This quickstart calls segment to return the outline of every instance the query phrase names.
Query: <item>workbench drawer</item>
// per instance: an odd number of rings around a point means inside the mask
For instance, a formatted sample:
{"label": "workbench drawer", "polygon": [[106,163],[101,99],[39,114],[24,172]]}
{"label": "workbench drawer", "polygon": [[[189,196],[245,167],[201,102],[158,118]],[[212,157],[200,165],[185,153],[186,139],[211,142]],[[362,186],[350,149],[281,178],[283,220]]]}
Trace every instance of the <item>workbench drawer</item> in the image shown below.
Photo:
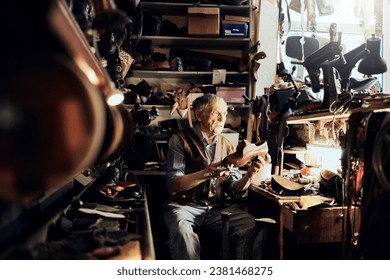
{"label": "workbench drawer", "polygon": [[[341,242],[343,233],[343,221],[347,214],[347,208],[337,207],[321,208],[306,210],[294,210],[287,206],[282,206],[283,216],[283,227],[294,234],[295,242],[300,243],[311,243],[334,242]],[[355,213],[358,209],[354,209]],[[354,230],[358,232],[358,229]]]}

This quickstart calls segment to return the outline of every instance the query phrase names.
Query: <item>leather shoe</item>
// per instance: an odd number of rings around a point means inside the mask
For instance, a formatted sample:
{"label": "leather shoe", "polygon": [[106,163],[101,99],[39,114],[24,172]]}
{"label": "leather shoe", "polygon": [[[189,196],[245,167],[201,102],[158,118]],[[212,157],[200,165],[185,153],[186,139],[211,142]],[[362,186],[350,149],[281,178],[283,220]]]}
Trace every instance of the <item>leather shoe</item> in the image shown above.
{"label": "leather shoe", "polygon": [[331,171],[327,170],[321,170],[320,175],[320,183],[319,181],[320,188],[320,192],[326,195],[329,195],[335,198],[336,201],[341,202],[343,198],[342,189],[342,178],[337,174]]}
{"label": "leather shoe", "polygon": [[268,150],[267,141],[261,141],[255,144],[251,143],[245,139],[239,143],[235,152],[225,157],[221,163],[222,166],[228,166],[233,165],[236,167],[241,167],[247,165],[250,161],[255,159],[259,156],[263,157],[267,154]]}
{"label": "leather shoe", "polygon": [[257,72],[260,67],[261,64],[260,64],[259,60],[266,58],[266,56],[265,52],[261,51],[261,52],[256,53],[253,57],[251,64],[251,74],[254,81],[256,82],[258,78],[257,76]]}
{"label": "leather shoe", "polygon": [[255,56],[259,51],[260,41],[257,41],[250,49],[247,55],[243,58],[241,60],[239,64],[239,72],[242,72],[247,71],[250,67]]}
{"label": "leather shoe", "polygon": [[258,62],[254,60],[253,59],[251,66],[251,73],[253,81],[256,82],[258,78],[257,76],[257,72],[260,67],[261,64]]}

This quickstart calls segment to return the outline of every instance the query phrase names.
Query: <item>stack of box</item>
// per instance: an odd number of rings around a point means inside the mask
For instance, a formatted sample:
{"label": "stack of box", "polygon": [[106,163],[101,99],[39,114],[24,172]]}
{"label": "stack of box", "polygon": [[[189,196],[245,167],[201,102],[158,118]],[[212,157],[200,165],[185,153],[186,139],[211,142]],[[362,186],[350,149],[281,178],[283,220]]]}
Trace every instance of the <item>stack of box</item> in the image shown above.
{"label": "stack of box", "polygon": [[244,38],[248,36],[249,17],[229,15],[225,15],[221,24],[220,16],[220,12],[219,8],[203,7],[188,7],[188,35],[191,37],[212,37],[235,38]]}

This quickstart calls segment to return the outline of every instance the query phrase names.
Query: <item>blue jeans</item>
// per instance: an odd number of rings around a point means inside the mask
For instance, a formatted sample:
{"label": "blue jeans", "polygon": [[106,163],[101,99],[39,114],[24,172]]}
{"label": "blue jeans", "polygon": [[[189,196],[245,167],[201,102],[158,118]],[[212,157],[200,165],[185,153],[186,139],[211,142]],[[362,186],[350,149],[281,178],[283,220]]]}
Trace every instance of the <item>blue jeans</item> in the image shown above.
{"label": "blue jeans", "polygon": [[220,213],[224,211],[230,212],[229,223],[229,237],[231,244],[234,244],[235,248],[236,259],[245,259],[249,256],[247,245],[252,237],[255,227],[254,217],[247,212],[241,209],[239,204],[233,204],[227,207],[217,207],[194,205],[182,205],[176,202],[169,201],[164,204],[163,212],[165,221],[168,228],[169,234],[168,245],[170,249],[172,259],[188,260],[193,259],[200,259],[201,248],[199,238],[194,229],[200,226],[206,227],[210,231],[218,233],[222,235],[222,222]]}

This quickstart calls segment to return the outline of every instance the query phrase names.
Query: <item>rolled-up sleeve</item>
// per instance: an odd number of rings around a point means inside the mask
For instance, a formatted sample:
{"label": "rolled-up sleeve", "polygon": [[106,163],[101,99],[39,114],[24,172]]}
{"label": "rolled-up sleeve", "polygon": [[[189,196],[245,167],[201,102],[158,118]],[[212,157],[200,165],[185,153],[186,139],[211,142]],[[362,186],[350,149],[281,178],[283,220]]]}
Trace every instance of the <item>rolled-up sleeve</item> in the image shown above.
{"label": "rolled-up sleeve", "polygon": [[[174,134],[171,137],[168,143],[168,150],[166,160],[167,165],[167,169],[165,177],[165,184],[167,188],[169,193],[173,194],[173,187],[176,176],[177,177],[185,175],[185,169],[186,167],[184,151],[184,144],[182,139],[178,135]],[[241,179],[242,175],[241,171],[237,167],[230,170],[227,180],[223,184],[223,188],[226,194],[231,197],[236,198],[241,197],[245,192],[238,193],[234,193],[233,188],[235,182]]]}
{"label": "rolled-up sleeve", "polygon": [[235,193],[233,189],[233,187],[236,181],[240,180],[242,178],[242,174],[240,170],[238,168],[234,168],[230,170],[229,175],[227,180],[224,184],[223,186],[225,193],[229,196],[233,198],[239,198],[246,194],[246,191],[241,192],[239,193]]}
{"label": "rolled-up sleeve", "polygon": [[171,137],[168,143],[168,149],[166,161],[167,163],[167,171],[165,176],[165,180],[166,186],[169,192],[172,193],[172,188],[174,181],[175,177],[185,175],[185,166],[184,147],[183,140],[178,136],[174,134]]}

